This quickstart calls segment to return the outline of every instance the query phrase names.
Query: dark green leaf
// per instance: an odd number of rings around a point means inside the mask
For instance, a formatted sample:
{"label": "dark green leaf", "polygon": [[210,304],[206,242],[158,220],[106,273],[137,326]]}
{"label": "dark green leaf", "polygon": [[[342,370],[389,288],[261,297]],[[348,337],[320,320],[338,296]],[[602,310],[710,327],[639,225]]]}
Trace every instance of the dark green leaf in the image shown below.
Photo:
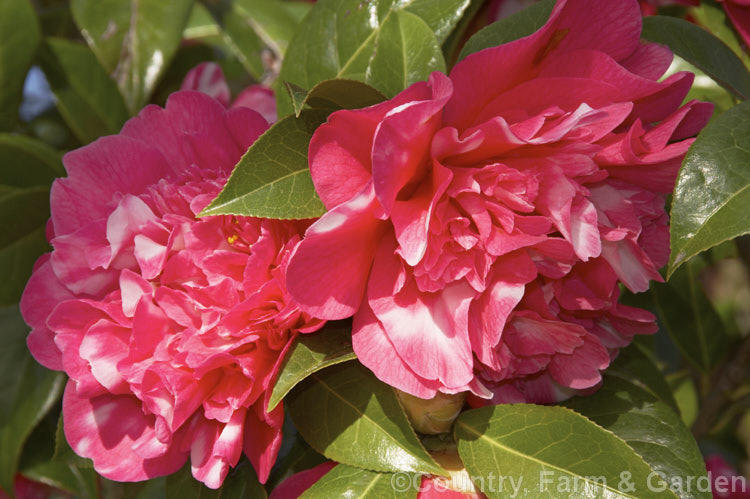
{"label": "dark green leaf", "polygon": [[300,334],[294,342],[283,363],[268,403],[268,412],[274,409],[293,387],[310,375],[326,367],[351,360],[356,358],[351,346],[351,325],[328,323],[321,331],[310,334]]}
{"label": "dark green leaf", "polygon": [[0,185],[19,187],[48,186],[56,177],[64,175],[60,153],[39,140],[21,135],[11,134],[0,134],[0,155],[3,159],[0,163]]}
{"label": "dark green leaf", "polygon": [[189,463],[176,473],[168,476],[166,480],[166,499],[265,499],[267,495],[264,488],[259,482],[254,470],[249,461],[243,457],[235,468],[231,469],[220,488],[215,490],[207,487],[192,476]]}
{"label": "dark green leaf", "polygon": [[6,131],[11,130],[18,120],[18,108],[21,103],[24,81],[41,38],[40,29],[32,6],[29,0],[3,0],[0,4],[0,131]]}
{"label": "dark green leaf", "polygon": [[[282,458],[280,451],[280,456],[273,468],[266,485],[268,490],[272,490],[280,483],[287,478],[298,472],[310,469],[328,460],[309,446],[299,434],[294,430],[291,437],[292,444],[288,452]],[[289,431],[287,431],[285,421],[284,436],[285,439],[289,437]],[[284,447],[284,443],[282,443],[282,450]]]}
{"label": "dark green leaf", "polygon": [[[331,470],[301,495],[299,499],[326,499],[342,497],[346,498],[379,499],[415,498],[419,487],[412,487],[413,482],[418,486],[421,479],[415,475],[401,473],[397,475],[390,473],[381,473],[339,464]],[[403,479],[409,482],[402,492],[393,479],[398,476],[399,480]]]}
{"label": "dark green leaf", "polygon": [[[463,412],[454,426],[460,455],[470,475],[484,480],[477,483],[490,498],[505,498],[512,492],[511,483],[521,481],[524,489],[531,492],[534,498],[585,497],[630,498],[677,497],[668,490],[660,493],[649,489],[649,484],[664,485],[660,480],[653,478],[649,482],[650,468],[623,440],[572,410],[561,407],[520,404],[504,404]],[[497,478],[492,486],[488,478],[499,474],[507,478],[499,488]],[[624,472],[629,479],[631,490],[623,480]]]}
{"label": "dark green leaf", "polygon": [[334,79],[321,82],[308,92],[295,85],[286,83],[287,90],[292,99],[297,117],[306,105],[312,108],[334,111],[340,109],[354,109],[367,107],[386,100],[385,94],[360,81],[343,79]]}
{"label": "dark green leaf", "polygon": [[[430,26],[418,14],[427,15],[428,9],[424,0],[416,3],[415,10],[403,3],[392,0],[375,0],[365,3],[358,0],[320,0],[312,10],[290,42],[279,77],[280,81],[292,83],[303,88],[311,88],[321,81],[338,78],[347,78],[366,82],[391,97],[410,83],[426,79],[432,71],[445,69],[437,38],[433,34],[433,29],[444,30],[442,26]],[[277,96],[280,116],[292,111],[291,102],[280,92]],[[454,6],[464,5],[464,0],[456,0]],[[439,5],[445,6],[451,3],[446,0]],[[429,17],[437,23],[431,12]],[[447,19],[452,24],[456,20]]]}
{"label": "dark green leaf", "polygon": [[606,371],[607,375],[625,379],[651,394],[654,397],[664,402],[673,409],[677,411],[677,404],[673,396],[670,386],[659,369],[639,345],[635,344],[625,349],[620,351],[616,360]]}
{"label": "dark green leaf", "polygon": [[106,71],[114,77],[131,113],[135,114],[147,101],[178,47],[193,4],[193,0],[174,0],[167,2],[160,0],[72,0],[71,7],[76,24]]}
{"label": "dark green leaf", "polygon": [[83,499],[95,499],[99,497],[97,490],[98,474],[91,468],[79,468],[68,463],[53,460],[49,461],[40,462],[29,468],[23,470],[22,474],[30,480],[37,481],[68,492],[75,495],[75,497]]}
{"label": "dark green leaf", "polygon": [[50,249],[45,236],[45,228],[49,213],[49,188],[44,186],[14,189],[0,195],[0,218],[2,225],[0,232],[0,273],[3,277],[3,283],[0,287],[0,305],[8,305],[18,301],[29,277],[36,259]]}
{"label": "dark green leaf", "polygon": [[35,427],[58,400],[62,392],[65,378],[63,374],[50,371],[36,363],[26,348],[26,339],[28,328],[23,321],[16,306],[0,308],[0,377],[0,488],[8,491],[13,490],[13,482],[24,443]]}
{"label": "dark green leaf", "polygon": [[466,43],[459,56],[459,61],[468,55],[490,47],[498,46],[530,35],[542,27],[546,22],[555,4],[555,0],[542,0],[528,8],[506,18],[500,20],[484,28],[471,37]]}
{"label": "dark green leaf", "polygon": [[[585,416],[625,441],[657,473],[665,478],[667,483],[681,483],[686,484],[679,494],[680,498],[711,498],[710,492],[698,490],[695,480],[705,474],[705,467],[701,453],[689,430],[669,404],[655,396],[653,391],[643,384],[642,372],[648,360],[631,346],[605,373],[603,385],[594,395],[587,397],[576,397],[563,404]],[[694,480],[688,490],[688,479]],[[656,367],[652,365],[648,370],[656,371]],[[661,377],[662,384],[667,382]]]}
{"label": "dark green leaf", "polygon": [[686,358],[704,371],[710,371],[721,359],[727,351],[729,341],[722,320],[706,297],[701,287],[701,282],[698,278],[698,273],[703,263],[701,259],[693,259],[674,273],[668,283],[656,283],[652,285],[651,294],[662,324]]}
{"label": "dark green leaf", "polygon": [[376,471],[407,471],[440,474],[446,473],[429,455],[420,444],[392,388],[376,379],[369,371],[358,363],[349,362],[314,373],[287,396],[286,406],[299,432],[312,447],[330,459],[350,465]]}
{"label": "dark green leaf", "polygon": [[679,56],[697,67],[739,98],[745,100],[750,97],[750,73],[734,52],[719,39],[707,31],[694,24],[684,20],[673,17],[661,16],[650,16],[644,18],[642,35],[645,39],[666,45]]}
{"label": "dark green leaf", "polygon": [[114,82],[106,74],[97,61],[95,56],[85,45],[62,39],[48,38],[41,51],[40,59],[43,70],[57,99],[56,104],[60,113],[79,141],[85,144],[91,142],[101,136],[118,133],[128,116],[126,108]]}
{"label": "dark green leaf", "polygon": [[672,274],[683,263],[697,254],[722,242],[750,232],[750,219],[747,215],[750,210],[750,130],[750,103],[744,102],[724,113],[702,131],[688,152],[679,173],[672,203],[670,236],[671,252],[668,275]]}
{"label": "dark green leaf", "polygon": [[315,218],[325,213],[325,208],[315,192],[308,166],[307,153],[309,143],[314,131],[325,119],[328,114],[318,111],[306,111],[298,118],[292,115],[282,119],[265,132],[248,150],[237,165],[223,190],[202,212],[201,216],[230,214],[259,217],[290,219]]}

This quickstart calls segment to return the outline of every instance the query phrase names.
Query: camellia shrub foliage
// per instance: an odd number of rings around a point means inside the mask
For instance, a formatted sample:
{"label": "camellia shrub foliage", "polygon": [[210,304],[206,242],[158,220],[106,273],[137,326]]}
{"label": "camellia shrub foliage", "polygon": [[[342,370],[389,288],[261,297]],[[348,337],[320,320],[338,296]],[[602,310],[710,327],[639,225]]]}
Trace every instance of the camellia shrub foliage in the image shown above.
{"label": "camellia shrub foliage", "polygon": [[2,0],[0,15],[0,497],[445,498],[568,497],[679,498],[750,497],[747,460],[750,449],[750,268],[750,6],[747,1],[522,0]]}

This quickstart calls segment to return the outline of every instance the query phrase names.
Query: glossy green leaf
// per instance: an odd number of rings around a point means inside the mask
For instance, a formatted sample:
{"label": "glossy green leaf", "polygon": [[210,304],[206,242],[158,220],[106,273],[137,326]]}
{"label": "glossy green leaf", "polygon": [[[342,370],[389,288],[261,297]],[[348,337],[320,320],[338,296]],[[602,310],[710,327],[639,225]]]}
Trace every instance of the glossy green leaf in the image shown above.
{"label": "glossy green leaf", "polygon": [[85,144],[93,141],[102,135],[117,134],[128,117],[128,112],[115,84],[104,71],[89,48],[82,44],[62,39],[48,38],[40,51],[40,61],[43,70],[57,99],[56,105],[63,118],[80,142]]}
{"label": "glossy green leaf", "polygon": [[750,210],[750,122],[750,103],[744,102],[724,113],[702,131],[687,153],[678,177],[672,204],[670,235],[671,252],[668,275],[672,274],[682,264],[697,254],[722,242],[750,232],[750,219],[747,215]]}
{"label": "glossy green leaf", "polygon": [[169,475],[166,479],[166,499],[265,499],[267,495],[264,488],[259,482],[254,470],[249,461],[243,458],[236,467],[230,470],[222,485],[219,489],[210,489],[193,477],[189,463],[176,473]]}
{"label": "glossy green leaf", "polygon": [[704,264],[701,259],[693,259],[675,272],[667,283],[654,283],[650,291],[661,323],[685,357],[702,370],[708,372],[720,361],[727,351],[729,340],[721,318],[706,297],[702,289],[698,274]]}
{"label": "glossy green leaf", "polygon": [[[576,397],[563,404],[585,416],[623,440],[658,474],[669,484],[684,484],[677,495],[682,498],[711,498],[710,491],[700,490],[697,486],[696,480],[705,474],[705,465],[700,450],[690,431],[682,422],[680,417],[667,402],[659,399],[649,387],[644,385],[641,372],[645,365],[643,356],[632,347],[622,353],[603,377],[603,387],[590,397]],[[692,485],[688,486],[688,480],[693,480]],[[652,364],[650,370],[657,370]],[[662,384],[667,382],[661,377]]]}
{"label": "glossy green leaf", "polygon": [[[366,3],[355,0],[322,0],[315,5],[290,42],[279,76],[280,81],[292,83],[303,88],[311,88],[321,81],[338,78],[353,79],[366,82],[391,97],[410,83],[426,79],[432,71],[446,69],[434,30],[445,31],[445,24],[429,26],[421,14],[438,23],[424,1],[403,3],[392,0],[376,0]],[[292,107],[286,95],[277,92],[279,116],[292,112]],[[465,0],[455,0],[456,11],[461,10]],[[438,3],[441,9],[452,2],[445,0]],[[458,20],[445,19],[451,24]]]}
{"label": "glossy green leaf", "polygon": [[448,37],[461,19],[471,3],[470,0],[412,0],[406,3],[405,10],[420,17],[430,28],[434,32],[439,44],[445,42]]}
{"label": "glossy green leaf", "polygon": [[26,348],[26,337],[29,331],[16,306],[0,308],[0,388],[0,488],[10,491],[25,441],[35,427],[58,400],[62,392],[65,375],[42,368],[31,356]]}
{"label": "glossy green leaf", "polygon": [[[521,480],[521,487],[535,498],[582,497],[635,498],[676,498],[670,491],[658,492],[649,489],[649,483],[657,486],[666,485],[657,478],[648,479],[653,470],[624,441],[576,412],[562,407],[521,404],[504,404],[464,412],[457,420],[454,429],[460,455],[471,477],[484,477],[484,483],[478,483],[485,494],[492,498],[505,498],[512,492],[511,485]],[[499,487],[497,475],[506,477]],[[489,479],[496,476],[493,487]]]}
{"label": "glossy green leaf", "polygon": [[[301,495],[299,499],[327,499],[340,497],[345,498],[378,499],[407,499],[416,497],[418,487],[411,486],[414,482],[418,486],[421,479],[415,475],[401,473],[397,475],[392,473],[381,473],[339,464],[333,468]],[[401,490],[401,479],[406,483],[405,490]]]}
{"label": "glossy green leaf", "polygon": [[459,56],[459,60],[471,54],[487,48],[501,45],[530,35],[542,27],[546,22],[555,4],[555,0],[543,0],[507,18],[500,20],[480,30],[467,41]]}
{"label": "glossy green leaf", "polygon": [[0,163],[0,185],[19,187],[48,186],[56,177],[64,175],[64,170],[62,166],[62,154],[40,141],[26,136],[14,134],[0,134],[0,155],[3,159]]}
{"label": "glossy green leaf", "polygon": [[447,72],[440,45],[428,25],[418,16],[407,11],[395,11],[383,21],[380,31],[375,41],[375,49],[369,61],[363,78],[388,96],[394,96],[415,82],[426,80],[433,71]]}
{"label": "glossy green leaf", "polygon": [[0,273],[3,277],[3,283],[0,287],[0,305],[8,305],[18,301],[29,277],[36,259],[49,249],[45,234],[45,228],[49,214],[49,189],[45,185],[21,189],[14,189],[0,196],[0,218],[3,222],[0,234]]}
{"label": "glossy green leaf", "polygon": [[679,56],[697,67],[740,99],[745,100],[750,97],[750,74],[742,62],[732,50],[719,39],[707,31],[692,23],[675,17],[659,16],[644,17],[642,35],[645,39],[666,45]]}
{"label": "glossy green leaf", "polygon": [[385,94],[366,84],[357,80],[339,79],[321,81],[308,92],[295,85],[286,83],[287,90],[292,100],[295,114],[299,116],[305,106],[317,109],[333,111],[341,109],[354,109],[367,107],[386,100]]}
{"label": "glossy green leaf", "polygon": [[306,111],[297,118],[293,115],[283,118],[263,134],[248,150],[236,166],[225,187],[215,199],[201,212],[200,216],[229,214],[268,218],[297,219],[317,217],[325,213],[325,208],[315,192],[308,166],[307,151],[313,132],[325,119],[328,114],[318,111]]}
{"label": "glossy green leaf", "polygon": [[192,8],[193,0],[173,0],[166,2],[158,0],[71,0],[71,7],[75,21],[84,37],[105,69],[116,81],[130,112],[134,115],[147,101],[178,47]]}
{"label": "glossy green leaf", "polygon": [[313,448],[330,459],[353,466],[382,472],[405,471],[444,474],[444,470],[433,460],[420,444],[392,388],[376,379],[372,373],[358,363],[348,362],[312,374],[286,397],[286,406],[299,432]]}
{"label": "glossy green leaf", "polygon": [[40,30],[34,10],[29,0],[3,0],[0,4],[0,131],[7,131],[12,129],[18,120],[18,108],[21,102],[24,82],[41,38]]}
{"label": "glossy green leaf", "polygon": [[268,411],[272,410],[297,384],[312,374],[326,367],[357,358],[352,349],[351,338],[351,324],[329,323],[320,331],[315,333],[298,335],[288,353],[282,365],[268,403]]}

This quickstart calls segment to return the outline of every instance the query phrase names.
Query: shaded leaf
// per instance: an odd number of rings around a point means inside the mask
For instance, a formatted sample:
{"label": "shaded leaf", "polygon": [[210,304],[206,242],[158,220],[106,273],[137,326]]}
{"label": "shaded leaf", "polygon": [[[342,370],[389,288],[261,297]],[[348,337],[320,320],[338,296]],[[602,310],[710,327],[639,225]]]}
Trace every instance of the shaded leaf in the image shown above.
{"label": "shaded leaf", "polygon": [[332,365],[355,359],[356,357],[351,347],[351,324],[328,323],[322,330],[311,334],[301,334],[297,336],[280,369],[278,376],[268,403],[268,412],[274,409],[293,387],[313,373]]}
{"label": "shaded leaf", "polygon": [[65,174],[62,164],[61,153],[55,150],[43,142],[26,136],[13,134],[0,134],[0,155],[3,159],[0,163],[0,185],[19,187],[47,186],[57,177]]}
{"label": "shaded leaf", "polygon": [[29,0],[3,0],[0,4],[0,131],[7,131],[12,129],[18,120],[18,109],[22,99],[24,81],[33,59],[41,38],[40,28],[33,8]]}
{"label": "shaded leaf", "polygon": [[294,115],[283,118],[263,134],[248,150],[236,166],[225,187],[213,201],[201,212],[200,216],[229,214],[269,218],[296,219],[317,217],[325,213],[325,208],[316,193],[308,167],[307,152],[310,140],[314,131],[325,119],[328,114],[318,111],[305,111],[297,119]]}
{"label": "shaded leaf", "polygon": [[670,234],[671,251],[668,275],[672,275],[679,266],[697,254],[722,242],[750,232],[750,218],[746,215],[750,210],[750,122],[750,103],[743,102],[724,113],[702,131],[687,153],[678,177],[672,204]]}
{"label": "shaded leaf", "polygon": [[[403,3],[392,0],[375,0],[365,3],[358,0],[320,0],[310,12],[290,42],[279,76],[279,81],[292,83],[303,88],[311,88],[321,81],[338,78],[353,79],[366,82],[391,97],[414,81],[425,80],[433,70],[444,70],[445,65],[433,30],[445,31],[446,27],[435,18],[424,1]],[[279,116],[292,112],[291,102],[281,93],[277,93]],[[439,24],[429,26],[418,14],[424,15]],[[455,0],[456,10],[460,10],[466,0]],[[439,3],[441,9],[452,2],[444,0]],[[451,24],[458,20],[445,19]],[[415,9],[409,8],[414,3]]]}
{"label": "shaded leaf", "polygon": [[42,68],[56,97],[56,105],[61,115],[80,142],[85,144],[93,141],[103,135],[117,134],[128,117],[128,112],[115,84],[100,66],[92,52],[84,45],[63,39],[48,38],[40,51],[40,60]]}
{"label": "shaded leaf", "polygon": [[173,0],[169,2],[158,0],[71,0],[71,7],[74,18],[82,34],[107,72],[113,76],[125,100],[126,105],[131,114],[135,114],[147,101],[178,47],[193,4],[193,0]]}
{"label": "shaded leaf", "polygon": [[313,448],[330,459],[357,467],[378,471],[408,471],[441,474],[446,473],[426,452],[417,438],[392,388],[376,379],[369,371],[358,363],[349,362],[314,373],[287,396],[286,406],[299,432]]}
{"label": "shaded leaf", "polygon": [[655,398],[659,399],[676,411],[678,407],[669,384],[659,369],[639,345],[635,344],[619,352],[616,361],[607,368],[606,374],[613,377],[619,377],[627,380],[631,383],[646,391]]}
{"label": "shaded leaf", "polygon": [[690,261],[675,272],[667,283],[654,283],[650,290],[661,323],[685,357],[703,371],[710,371],[727,352],[729,340],[721,318],[705,296],[698,275],[700,268],[705,263],[699,258]]}
{"label": "shaded leaf", "polygon": [[414,475],[399,473],[399,479],[413,477],[408,483],[408,489],[401,491],[400,487],[395,487],[393,479],[396,475],[389,473],[381,473],[353,467],[342,464],[338,464],[301,495],[299,499],[327,499],[337,497],[353,497],[366,499],[409,498],[416,498],[418,487],[411,487],[412,482],[419,485],[421,479]]}
{"label": "shaded leaf", "polygon": [[[626,498],[677,497],[672,493],[649,490],[649,476],[652,472],[648,465],[621,439],[576,412],[562,407],[521,404],[503,404],[464,412],[458,419],[454,427],[459,453],[470,475],[481,478],[499,474],[516,481],[521,480],[524,488],[533,493],[533,497],[591,497]],[[490,486],[486,483],[478,483],[490,498],[505,498],[511,490]],[[622,485],[622,472],[628,472],[632,489]],[[652,478],[650,484],[661,484],[659,480]]]}
{"label": "shaded leaf", "polygon": [[98,497],[97,488],[98,474],[91,468],[79,468],[68,463],[53,460],[40,462],[29,468],[23,470],[22,474],[30,480],[37,481],[68,492],[75,495],[75,497],[83,499],[94,499]]}
{"label": "shaded leaf", "polygon": [[732,50],[719,39],[707,31],[692,23],[675,17],[659,16],[649,16],[644,18],[643,25],[642,37],[648,40],[666,45],[679,56],[697,67],[740,99],[745,100],[750,97],[750,74],[742,62]]}
{"label": "shaded leaf", "polygon": [[[266,484],[267,490],[272,490],[284,480],[298,472],[310,469],[329,460],[311,448],[295,430],[292,436],[292,444],[288,452],[282,457],[281,455],[274,466]],[[285,439],[289,436],[289,433],[285,427],[284,432]],[[281,445],[283,450],[284,444]]]}
{"label": "shaded leaf", "polygon": [[0,232],[0,272],[3,277],[3,283],[0,287],[0,305],[7,305],[18,302],[22,292],[31,274],[34,263],[39,256],[50,249],[45,236],[45,226],[50,215],[49,200],[49,189],[46,185],[21,189],[12,189],[0,195],[0,218],[2,225]]}
{"label": "shaded leaf", "polygon": [[[590,397],[576,397],[563,404],[583,415],[614,434],[624,441],[657,473],[669,484],[680,483],[685,484],[679,495],[682,499],[695,498],[711,498],[710,491],[699,490],[695,482],[700,477],[705,475],[705,465],[700,450],[690,431],[682,422],[679,416],[667,402],[658,398],[642,381],[641,372],[648,360],[633,347],[626,349],[603,377],[603,387]],[[688,490],[688,479],[694,481]],[[657,370],[652,363],[650,370]],[[662,376],[661,382],[667,384]]]}
{"label": "shaded leaf", "polygon": [[0,488],[11,491],[24,443],[35,427],[58,400],[62,392],[65,376],[61,373],[50,371],[36,363],[27,350],[25,341],[29,330],[20,315],[17,306],[0,308],[0,387]]}
{"label": "shaded leaf", "polygon": [[309,106],[314,109],[320,109],[333,111],[341,109],[354,109],[367,107],[386,100],[385,94],[360,81],[343,79],[335,79],[320,82],[308,92],[295,85],[286,83],[286,87],[292,99],[297,117],[305,106]]}
{"label": "shaded leaf", "polygon": [[543,0],[515,14],[491,24],[479,31],[470,38],[464,46],[459,56],[459,61],[468,55],[490,47],[498,46],[530,35],[542,27],[546,23],[555,4],[555,0]]}

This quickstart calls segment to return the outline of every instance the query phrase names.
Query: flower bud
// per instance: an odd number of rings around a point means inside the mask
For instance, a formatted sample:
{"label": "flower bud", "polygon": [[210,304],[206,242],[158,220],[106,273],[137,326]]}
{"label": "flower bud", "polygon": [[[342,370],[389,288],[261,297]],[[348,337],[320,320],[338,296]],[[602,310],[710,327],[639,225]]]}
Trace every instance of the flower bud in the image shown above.
{"label": "flower bud", "polygon": [[402,391],[396,390],[398,396],[414,429],[422,434],[438,434],[450,431],[453,422],[459,415],[466,399],[467,391],[456,394],[447,394],[439,392],[431,399],[423,399],[413,396]]}

